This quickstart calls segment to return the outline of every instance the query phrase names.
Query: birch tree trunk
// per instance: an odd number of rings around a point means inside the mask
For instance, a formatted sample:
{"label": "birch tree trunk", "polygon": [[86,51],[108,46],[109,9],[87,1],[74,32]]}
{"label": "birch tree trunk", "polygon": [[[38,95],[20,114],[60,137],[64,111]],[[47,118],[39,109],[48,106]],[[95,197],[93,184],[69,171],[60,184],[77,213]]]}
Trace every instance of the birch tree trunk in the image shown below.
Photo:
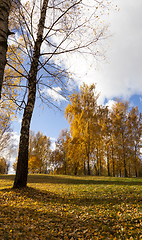
{"label": "birch tree trunk", "polygon": [[107,148],[107,168],[108,176],[110,176],[110,167],[109,156],[109,152]]}
{"label": "birch tree trunk", "polygon": [[122,132],[122,137],[123,151],[123,156],[124,170],[124,177],[128,177],[128,175],[126,165],[126,150],[125,149],[124,136]]}
{"label": "birch tree trunk", "polygon": [[8,30],[8,18],[11,5],[11,0],[0,0],[0,100],[1,98],[1,94],[3,79],[4,74],[4,70],[6,63],[6,58],[7,46]]}
{"label": "birch tree trunk", "polygon": [[29,140],[29,136],[30,124],[32,116],[35,103],[36,95],[36,83],[37,77],[38,65],[40,54],[40,50],[42,42],[45,21],[48,2],[48,0],[44,0],[43,5],[41,10],[41,14],[39,22],[37,35],[37,39],[35,43],[31,65],[29,73],[28,82],[29,82],[28,89],[28,98],[27,103],[25,107],[23,116],[21,129],[20,138],[19,149],[17,166],[16,175],[13,188],[15,188],[26,187],[27,183],[28,169],[28,156]]}

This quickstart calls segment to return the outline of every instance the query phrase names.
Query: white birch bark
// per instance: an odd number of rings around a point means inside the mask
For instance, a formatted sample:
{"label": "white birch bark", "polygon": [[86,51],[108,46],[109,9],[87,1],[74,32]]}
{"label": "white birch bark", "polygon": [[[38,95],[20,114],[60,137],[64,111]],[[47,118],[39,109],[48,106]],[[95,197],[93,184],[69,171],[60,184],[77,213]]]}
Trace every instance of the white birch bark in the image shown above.
{"label": "white birch bark", "polygon": [[1,97],[1,92],[3,80],[4,73],[4,69],[6,64],[6,58],[7,46],[8,30],[8,18],[11,5],[11,0],[0,0],[0,99]]}

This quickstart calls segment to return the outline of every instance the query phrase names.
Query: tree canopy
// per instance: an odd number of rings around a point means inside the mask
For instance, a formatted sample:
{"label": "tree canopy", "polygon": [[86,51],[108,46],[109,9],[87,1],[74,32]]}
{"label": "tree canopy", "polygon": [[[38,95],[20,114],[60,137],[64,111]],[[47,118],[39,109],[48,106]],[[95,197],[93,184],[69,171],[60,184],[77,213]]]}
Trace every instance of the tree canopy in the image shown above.
{"label": "tree canopy", "polygon": [[[70,141],[67,147],[70,149],[69,156],[76,162],[82,164],[82,168],[87,169],[87,174],[91,175],[91,171],[93,171],[95,175],[102,175],[106,174],[109,176],[122,176],[126,177],[135,175],[136,176],[140,175],[142,169],[141,152],[142,120],[142,116],[137,107],[130,108],[127,101],[116,100],[111,110],[107,107],[98,105],[97,101],[98,95],[95,91],[95,85],[90,85],[90,87],[84,84],[80,89],[80,92],[75,92],[70,97],[70,102],[66,108],[65,115],[70,124]],[[85,174],[85,170],[83,170]]]}

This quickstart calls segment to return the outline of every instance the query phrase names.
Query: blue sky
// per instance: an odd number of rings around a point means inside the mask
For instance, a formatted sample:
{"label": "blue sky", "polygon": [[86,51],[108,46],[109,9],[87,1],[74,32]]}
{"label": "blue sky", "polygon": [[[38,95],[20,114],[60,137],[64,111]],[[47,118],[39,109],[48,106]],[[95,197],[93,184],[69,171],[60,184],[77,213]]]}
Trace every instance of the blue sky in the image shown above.
{"label": "blue sky", "polygon": [[[109,31],[111,36],[103,43],[107,49],[105,62],[100,61],[92,63],[90,68],[90,62],[81,58],[77,58],[78,63],[76,63],[75,71],[76,75],[81,75],[75,81],[78,86],[84,82],[89,84],[93,83],[97,83],[97,92],[101,92],[99,103],[102,104],[107,101],[109,105],[114,98],[121,98],[130,101],[131,106],[137,106],[142,113],[142,18],[141,14],[142,4],[141,0],[133,1],[135,0],[114,0],[115,4],[117,4],[121,11],[110,11],[110,14],[104,19],[110,23]],[[64,117],[64,113],[54,109],[50,109],[45,106],[44,110],[40,109],[37,104],[34,111],[31,124],[31,129],[35,132],[40,131],[50,137],[53,142],[57,139],[61,130],[69,127],[67,122]],[[15,138],[18,143],[18,139],[20,132],[20,128],[22,115],[18,117],[18,121],[13,121],[13,129]]]}

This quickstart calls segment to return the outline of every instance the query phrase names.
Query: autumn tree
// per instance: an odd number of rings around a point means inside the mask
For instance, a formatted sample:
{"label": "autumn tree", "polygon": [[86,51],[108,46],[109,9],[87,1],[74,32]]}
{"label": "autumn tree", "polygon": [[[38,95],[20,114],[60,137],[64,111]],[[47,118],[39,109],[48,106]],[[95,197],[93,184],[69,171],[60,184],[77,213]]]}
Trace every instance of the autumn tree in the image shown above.
{"label": "autumn tree", "polygon": [[[80,92],[74,92],[70,97],[70,102],[67,106],[65,110],[65,116],[68,121],[70,124],[70,132],[72,139],[72,143],[74,143],[80,154],[83,152],[84,162],[87,166],[87,172],[89,176],[91,173],[90,167],[90,163],[91,155],[95,147],[95,142],[94,137],[95,129],[97,133],[97,129],[98,124],[97,115],[97,108],[98,108],[97,104],[97,100],[99,96],[100,95],[96,93],[95,89],[95,85],[93,84],[89,86],[88,86],[84,84],[80,88]],[[78,139],[78,145],[76,140],[74,139]],[[83,151],[79,151],[80,147]]]}
{"label": "autumn tree", "polygon": [[70,137],[67,142],[66,146],[66,150],[69,161],[68,159],[68,166],[70,170],[69,172],[72,174],[76,175],[81,173],[82,174],[83,172],[85,176],[86,174],[86,165],[85,156],[86,158],[84,151],[83,153],[82,143],[81,139],[77,137],[75,138]]}
{"label": "autumn tree", "polygon": [[51,152],[50,145],[51,147],[51,142],[50,138],[40,132],[39,132],[35,134],[31,131],[30,133],[29,146],[29,166],[28,171],[34,173],[47,173],[47,168],[49,164],[49,161]]}
{"label": "autumn tree", "polygon": [[81,146],[79,150],[79,139],[77,138],[72,140],[72,139],[69,132],[68,133],[67,129],[62,129],[55,143],[55,150],[52,151],[50,163],[52,164],[54,168],[54,172],[58,173],[67,174],[72,174],[77,175],[79,170],[83,169],[83,165],[82,162],[83,156],[81,156]]}
{"label": "autumn tree", "polygon": [[[11,67],[10,69],[8,65],[6,65],[5,70],[3,82],[3,86],[1,94],[0,108],[4,110],[3,111],[10,115],[12,120],[15,119],[17,119],[17,111],[21,109],[20,105],[21,105],[20,95],[22,95],[21,82],[21,78]],[[13,65],[13,68],[17,69],[17,72],[18,70],[21,75],[22,73],[22,71],[19,65],[24,61],[21,55],[20,54],[19,49],[13,45],[10,45],[7,52],[7,61]],[[16,55],[18,55],[20,60],[20,64],[17,60]]]}
{"label": "autumn tree", "polygon": [[[13,0],[11,6],[11,10],[9,14],[9,18],[8,33],[10,35],[8,39],[8,46],[7,50],[6,59],[7,65],[6,63],[3,79],[2,89],[1,94],[0,107],[7,113],[11,116],[11,119],[16,118],[17,112],[17,110],[21,110],[21,97],[22,93],[20,93],[21,87],[22,69],[21,65],[23,65],[24,59],[18,46],[15,41],[11,41],[11,35],[13,40],[14,36],[14,32],[18,31],[18,27],[17,23],[14,19],[13,21],[13,16],[12,12],[15,10],[15,6],[21,2],[18,0]],[[9,65],[12,65],[12,68],[9,67]],[[21,41],[20,38],[19,41]]]}
{"label": "autumn tree", "polygon": [[104,148],[106,157],[107,173],[108,176],[111,176],[110,165],[111,153],[111,149],[113,138],[112,139],[113,133],[112,124],[110,116],[110,111],[108,107],[106,106],[104,110],[102,126],[103,137],[104,143]]}
{"label": "autumn tree", "polygon": [[63,161],[62,156],[58,149],[56,149],[51,152],[50,161],[50,169],[52,169],[54,173],[58,173],[56,174],[60,173],[64,174],[64,171],[62,167],[63,165]]}
{"label": "autumn tree", "polygon": [[6,59],[7,45],[7,41],[8,37],[10,34],[10,32],[8,28],[8,20],[11,4],[12,0],[0,0],[0,99],[1,97],[1,92],[3,80],[4,73],[4,69],[6,64]]}
{"label": "autumn tree", "polygon": [[130,160],[133,160],[129,163],[130,165],[129,176],[131,176],[133,172],[133,168],[134,169],[134,173],[136,177],[138,177],[138,173],[140,168],[141,168],[141,163],[140,165],[141,159],[141,153],[142,139],[141,141],[142,133],[142,117],[141,113],[139,113],[138,107],[133,107],[130,112],[128,118],[129,121],[128,124],[130,139],[130,152],[129,156]]}
{"label": "autumn tree", "polygon": [[56,172],[62,172],[63,174],[67,174],[68,167],[68,163],[67,148],[68,144],[69,134],[67,130],[68,129],[62,129],[55,143],[55,149],[52,153],[51,159],[51,163],[54,165],[54,169],[58,171]]}
{"label": "autumn tree", "polygon": [[[20,108],[20,106],[21,102],[19,101],[20,97],[20,90],[22,90],[22,84],[21,86],[22,80],[22,76],[21,78],[22,72],[22,70],[21,65],[24,64],[24,60],[18,47],[18,45],[12,44],[10,45],[9,45],[7,53],[7,59],[8,63],[5,68],[5,72],[4,76],[2,93],[3,99],[1,100],[5,101],[7,100],[11,103],[9,104],[14,104],[18,107]],[[10,65],[11,63],[12,67],[11,69],[8,65],[8,64]],[[19,74],[17,73],[18,71],[19,73]]]}
{"label": "autumn tree", "polygon": [[[118,100],[118,101],[113,105],[111,114],[112,124],[114,128],[115,133],[113,134],[115,135],[114,137],[117,143],[116,146],[120,146],[121,150],[121,154],[123,161],[124,176],[126,177],[128,176],[127,165],[127,154],[129,150],[128,149],[128,144],[129,138],[128,133],[129,135],[128,128],[128,124],[127,126],[128,120],[128,112],[129,106],[128,102],[122,102]],[[114,167],[115,169],[115,166]]]}
{"label": "autumn tree", "polygon": [[8,174],[8,171],[10,166],[10,162],[5,160],[4,156],[3,158],[2,156],[0,159],[0,174]]}
{"label": "autumn tree", "polygon": [[29,159],[28,172],[31,173],[41,173],[42,163],[42,159],[40,159],[38,155],[32,155],[34,156],[30,156]]}
{"label": "autumn tree", "polygon": [[121,100],[117,99],[113,105],[111,109],[106,108],[102,130],[103,131],[102,135],[104,139],[105,146],[106,152],[106,156],[107,168],[108,176],[123,176],[128,177],[134,176],[138,176],[138,168],[141,169],[141,150],[140,152],[141,146],[141,114],[136,106],[130,109],[128,101]]}
{"label": "autumn tree", "polygon": [[94,127],[94,149],[92,153],[93,158],[93,162],[95,173],[95,174],[99,176],[99,175],[103,175],[103,173],[106,167],[105,164],[105,146],[106,142],[105,129],[104,127],[106,122],[106,114],[107,108],[101,105],[97,107],[95,116]]}
{"label": "autumn tree", "polygon": [[[103,0],[101,3],[95,0],[87,4],[80,0],[65,0],[61,1],[53,0],[49,1],[49,0],[38,1],[26,2],[23,6],[19,2],[13,11],[13,21],[15,21],[18,27],[17,34],[14,35],[13,41],[18,47],[25,60],[25,64],[21,64],[22,71],[21,76],[22,86],[21,84],[23,94],[20,100],[20,108],[24,108],[21,130],[19,148],[17,169],[14,184],[14,188],[23,187],[27,185],[28,161],[29,131],[31,119],[35,103],[36,97],[40,98],[42,102],[47,104],[51,103],[54,105],[48,93],[52,90],[53,94],[55,92],[65,97],[67,92],[67,86],[71,76],[69,69],[66,65],[67,62],[72,53],[76,52],[79,54],[84,52],[96,58],[101,56],[100,51],[97,47],[97,42],[104,38],[107,28],[100,20],[101,15],[103,15],[111,2]],[[9,62],[7,65],[17,72],[19,77],[19,71],[12,66]]]}

